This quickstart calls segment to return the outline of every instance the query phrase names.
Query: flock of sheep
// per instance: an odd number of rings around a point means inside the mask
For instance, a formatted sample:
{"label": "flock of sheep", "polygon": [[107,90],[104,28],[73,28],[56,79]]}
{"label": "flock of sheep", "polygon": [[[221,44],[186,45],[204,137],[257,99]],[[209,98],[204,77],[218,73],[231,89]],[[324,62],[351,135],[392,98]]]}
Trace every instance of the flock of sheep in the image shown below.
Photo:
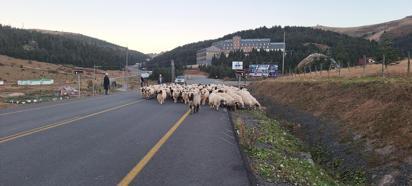
{"label": "flock of sheep", "polygon": [[230,110],[242,109],[246,108],[251,109],[260,109],[261,105],[245,88],[240,88],[218,84],[210,84],[206,85],[198,84],[185,85],[175,84],[161,84],[159,85],[152,85],[140,88],[141,95],[145,98],[148,99],[156,98],[159,104],[163,104],[167,98],[172,100],[176,103],[180,102],[189,105],[192,113],[198,112],[201,105],[205,105],[208,104],[212,108],[218,111],[220,107],[225,107]]}

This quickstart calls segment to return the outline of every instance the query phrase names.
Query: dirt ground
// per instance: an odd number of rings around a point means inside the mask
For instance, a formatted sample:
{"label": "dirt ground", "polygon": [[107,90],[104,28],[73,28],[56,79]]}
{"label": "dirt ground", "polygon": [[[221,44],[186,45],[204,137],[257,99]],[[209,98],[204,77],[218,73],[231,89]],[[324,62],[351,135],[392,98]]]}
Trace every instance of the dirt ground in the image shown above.
{"label": "dirt ground", "polygon": [[256,96],[264,100],[264,105],[282,105],[309,112],[315,116],[329,120],[336,121],[340,124],[337,127],[338,134],[335,138],[342,143],[354,145],[361,145],[364,153],[367,155],[368,167],[371,174],[378,174],[379,171],[397,176],[403,176],[402,179],[407,180],[412,183],[412,136],[412,79],[392,78],[383,79],[381,78],[336,78],[332,79],[288,80],[267,80],[254,83],[249,87]]}
{"label": "dirt ground", "polygon": [[206,76],[207,78],[208,74],[208,73],[200,71],[199,69],[186,69],[184,72],[185,75],[199,75]]}
{"label": "dirt ground", "polygon": [[[12,93],[37,94],[39,92],[43,92],[52,93],[62,86],[71,86],[78,90],[77,75],[74,74],[74,70],[80,69],[70,65],[61,65],[53,64],[30,60],[26,60],[14,58],[2,55],[0,55],[0,80],[4,80],[5,85],[0,86],[0,102],[3,102],[8,95]],[[92,95],[92,81],[94,82],[96,90],[101,89],[104,73],[108,72],[110,78],[122,77],[124,72],[119,70],[109,70],[107,71],[96,69],[96,79],[93,81],[94,77],[94,68],[81,68],[84,72],[81,76],[81,86],[82,94],[87,95]],[[54,85],[34,86],[17,86],[17,80],[21,80],[42,79],[40,78],[50,79],[54,79]],[[12,105],[4,103],[0,103],[0,108],[10,107]],[[122,84],[123,78],[119,78],[117,81]]]}

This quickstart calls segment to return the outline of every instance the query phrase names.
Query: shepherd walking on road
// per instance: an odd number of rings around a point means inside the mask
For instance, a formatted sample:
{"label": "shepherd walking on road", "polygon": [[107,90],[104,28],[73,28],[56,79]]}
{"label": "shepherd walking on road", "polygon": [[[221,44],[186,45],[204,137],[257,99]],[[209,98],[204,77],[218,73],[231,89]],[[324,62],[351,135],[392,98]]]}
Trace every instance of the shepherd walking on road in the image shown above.
{"label": "shepherd walking on road", "polygon": [[163,82],[162,74],[159,74],[158,84],[162,84]]}
{"label": "shepherd walking on road", "polygon": [[105,90],[105,95],[108,95],[108,91],[110,87],[110,81],[108,75],[108,73],[105,73],[103,85]]}
{"label": "shepherd walking on road", "polygon": [[141,87],[144,87],[144,82],[145,84],[144,80],[145,81],[143,77],[144,76],[140,76],[140,79]]}

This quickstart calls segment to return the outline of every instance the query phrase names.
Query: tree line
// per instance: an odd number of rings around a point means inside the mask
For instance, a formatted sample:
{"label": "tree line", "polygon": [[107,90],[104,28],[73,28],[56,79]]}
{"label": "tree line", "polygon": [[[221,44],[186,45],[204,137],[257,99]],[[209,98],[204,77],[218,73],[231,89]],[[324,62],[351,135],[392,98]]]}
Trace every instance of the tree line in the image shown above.
{"label": "tree line", "polygon": [[[151,67],[167,67],[170,63],[170,59],[174,59],[177,65],[196,64],[196,54],[197,50],[208,47],[214,42],[219,40],[230,39],[237,35],[245,39],[250,38],[269,38],[273,42],[282,42],[284,31],[286,34],[285,72],[291,69],[295,69],[299,62],[312,53],[322,53],[334,59],[344,67],[358,65],[358,61],[364,55],[371,57],[380,62],[384,54],[386,58],[386,62],[397,61],[403,54],[397,46],[394,40],[382,40],[381,42],[371,41],[365,39],[352,37],[334,32],[307,27],[285,27],[275,26],[270,28],[265,27],[233,33],[218,39],[199,42],[186,45],[177,48],[153,59],[150,63]],[[234,51],[226,55],[217,56],[212,62],[212,66],[201,68],[210,73],[212,77],[218,77],[222,76],[233,77],[234,73],[230,69],[231,61],[243,61],[246,68],[251,64],[278,64],[281,71],[282,52],[274,51],[254,50],[246,55],[241,51]]]}
{"label": "tree line", "polygon": [[[49,34],[34,30],[28,30],[15,28],[3,25],[0,24],[0,54],[6,55],[11,57],[34,60],[56,64],[69,64],[82,67],[93,67],[93,65],[97,65],[102,66],[103,69],[119,69],[124,67],[126,56],[126,49],[122,47],[93,38],[81,35],[75,36],[77,34],[68,34],[64,33],[60,34]],[[129,50],[129,64],[133,64],[143,61],[148,57],[144,54],[133,50]]]}

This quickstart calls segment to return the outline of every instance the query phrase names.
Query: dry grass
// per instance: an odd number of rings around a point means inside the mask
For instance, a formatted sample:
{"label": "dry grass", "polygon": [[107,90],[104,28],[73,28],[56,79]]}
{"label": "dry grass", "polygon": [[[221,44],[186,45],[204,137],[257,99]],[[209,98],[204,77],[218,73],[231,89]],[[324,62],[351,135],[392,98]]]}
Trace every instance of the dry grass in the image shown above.
{"label": "dry grass", "polygon": [[[40,91],[54,91],[59,87],[65,85],[69,85],[77,88],[77,76],[73,72],[75,67],[67,65],[59,65],[29,60],[18,59],[2,55],[0,55],[0,80],[5,80],[5,85],[0,87],[0,97],[4,97],[10,93],[19,92],[27,94],[34,93]],[[41,79],[40,78],[54,79],[54,84],[47,86],[17,86],[17,80]],[[92,93],[89,86],[88,88],[88,81],[93,81],[93,69],[87,69],[81,76],[81,89],[87,91],[83,92],[88,95]],[[107,71],[97,70],[95,84],[97,88],[103,81],[104,72],[108,72],[110,77],[120,77],[123,75],[123,71],[111,70]],[[3,103],[0,107],[5,107],[9,105]]]}
{"label": "dry grass", "polygon": [[[280,77],[279,79],[303,80],[308,79],[321,79],[329,77],[343,77],[347,78],[362,77],[371,77],[382,76],[382,64],[370,64],[365,66],[365,70],[362,66],[350,67],[352,68],[340,68],[340,74],[338,69],[330,70],[331,71],[325,70],[311,73],[287,75],[288,76]],[[384,77],[405,77],[407,74],[408,60],[406,59],[399,62],[399,64],[387,65],[387,68],[384,68]],[[411,77],[412,75],[412,63],[411,65]]]}
{"label": "dry grass", "polygon": [[192,75],[199,76],[197,75],[206,76],[207,78],[208,74],[208,73],[200,71],[199,69],[186,69],[184,72],[185,75]]}
{"label": "dry grass", "polygon": [[[377,154],[377,159],[371,160],[371,165],[378,166],[388,164],[397,165],[408,162],[412,159],[412,79],[383,79],[378,78],[350,79],[343,78],[330,80],[310,80],[304,81],[295,79],[286,81],[282,80],[268,80],[254,83],[250,87],[254,92],[257,97],[265,97],[274,102],[286,105],[290,105],[297,108],[308,111],[316,115],[339,120],[344,124],[342,130],[342,138],[351,132],[361,137],[366,146],[366,150]],[[386,154],[382,154],[381,149],[385,147],[394,147]]]}

